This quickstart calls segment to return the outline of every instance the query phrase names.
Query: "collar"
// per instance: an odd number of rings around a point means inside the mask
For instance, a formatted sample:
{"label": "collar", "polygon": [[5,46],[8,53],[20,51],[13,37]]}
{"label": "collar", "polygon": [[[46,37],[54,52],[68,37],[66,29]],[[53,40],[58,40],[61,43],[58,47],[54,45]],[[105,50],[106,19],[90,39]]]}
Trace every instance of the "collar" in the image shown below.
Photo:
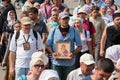
{"label": "collar", "polygon": [[78,75],[80,76],[84,76],[82,73],[81,68],[78,68]]}

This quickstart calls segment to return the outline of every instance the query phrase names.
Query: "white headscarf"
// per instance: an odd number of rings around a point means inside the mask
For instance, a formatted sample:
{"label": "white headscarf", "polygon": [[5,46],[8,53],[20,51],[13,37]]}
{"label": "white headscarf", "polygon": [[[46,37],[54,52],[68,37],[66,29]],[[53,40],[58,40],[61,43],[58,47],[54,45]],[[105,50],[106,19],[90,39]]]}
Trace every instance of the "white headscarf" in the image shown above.
{"label": "white headscarf", "polygon": [[60,80],[57,72],[58,71],[52,70],[48,69],[50,70],[44,70],[41,74],[39,78],[39,80],[49,80],[47,79],[51,80],[49,79],[53,80],[51,79],[54,78],[54,80]]}
{"label": "white headscarf", "polygon": [[10,26],[11,25],[12,26],[15,22],[15,18],[12,20],[10,16],[10,10],[7,15],[7,20]]}

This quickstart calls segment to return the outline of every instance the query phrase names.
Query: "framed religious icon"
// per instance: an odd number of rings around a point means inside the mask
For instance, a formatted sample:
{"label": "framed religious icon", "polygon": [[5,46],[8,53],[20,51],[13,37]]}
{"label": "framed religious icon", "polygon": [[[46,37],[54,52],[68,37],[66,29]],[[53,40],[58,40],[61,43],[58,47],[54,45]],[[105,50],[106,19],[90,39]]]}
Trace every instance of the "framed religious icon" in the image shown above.
{"label": "framed religious icon", "polygon": [[71,42],[63,41],[59,41],[58,43],[57,41],[56,48],[56,52],[57,56],[56,54],[56,59],[71,59],[70,54],[71,56],[70,43]]}

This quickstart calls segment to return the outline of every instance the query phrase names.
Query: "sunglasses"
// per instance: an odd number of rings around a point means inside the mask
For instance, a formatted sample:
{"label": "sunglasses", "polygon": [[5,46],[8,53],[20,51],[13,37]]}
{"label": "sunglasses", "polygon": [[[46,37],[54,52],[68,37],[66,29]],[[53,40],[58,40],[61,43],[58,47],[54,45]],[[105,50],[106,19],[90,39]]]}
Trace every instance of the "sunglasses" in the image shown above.
{"label": "sunglasses", "polygon": [[41,68],[39,67],[44,68],[44,65],[37,64],[33,66],[39,68]]}

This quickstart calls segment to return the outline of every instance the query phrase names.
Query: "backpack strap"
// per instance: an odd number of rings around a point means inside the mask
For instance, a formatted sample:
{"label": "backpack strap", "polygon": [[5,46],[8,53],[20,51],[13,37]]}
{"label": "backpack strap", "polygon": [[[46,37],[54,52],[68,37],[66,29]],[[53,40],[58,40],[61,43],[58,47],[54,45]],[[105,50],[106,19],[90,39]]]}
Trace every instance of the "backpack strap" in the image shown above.
{"label": "backpack strap", "polygon": [[90,36],[92,33],[92,26],[93,26],[92,22],[89,21],[90,32]]}
{"label": "backpack strap", "polygon": [[86,38],[87,40],[87,31],[85,29],[84,32]]}
{"label": "backpack strap", "polygon": [[35,36],[36,40],[38,40],[38,36],[36,31],[34,30],[33,29],[34,38]]}
{"label": "backpack strap", "polygon": [[20,34],[20,30],[16,32],[15,39],[16,45],[17,47],[17,39],[19,38]]}

